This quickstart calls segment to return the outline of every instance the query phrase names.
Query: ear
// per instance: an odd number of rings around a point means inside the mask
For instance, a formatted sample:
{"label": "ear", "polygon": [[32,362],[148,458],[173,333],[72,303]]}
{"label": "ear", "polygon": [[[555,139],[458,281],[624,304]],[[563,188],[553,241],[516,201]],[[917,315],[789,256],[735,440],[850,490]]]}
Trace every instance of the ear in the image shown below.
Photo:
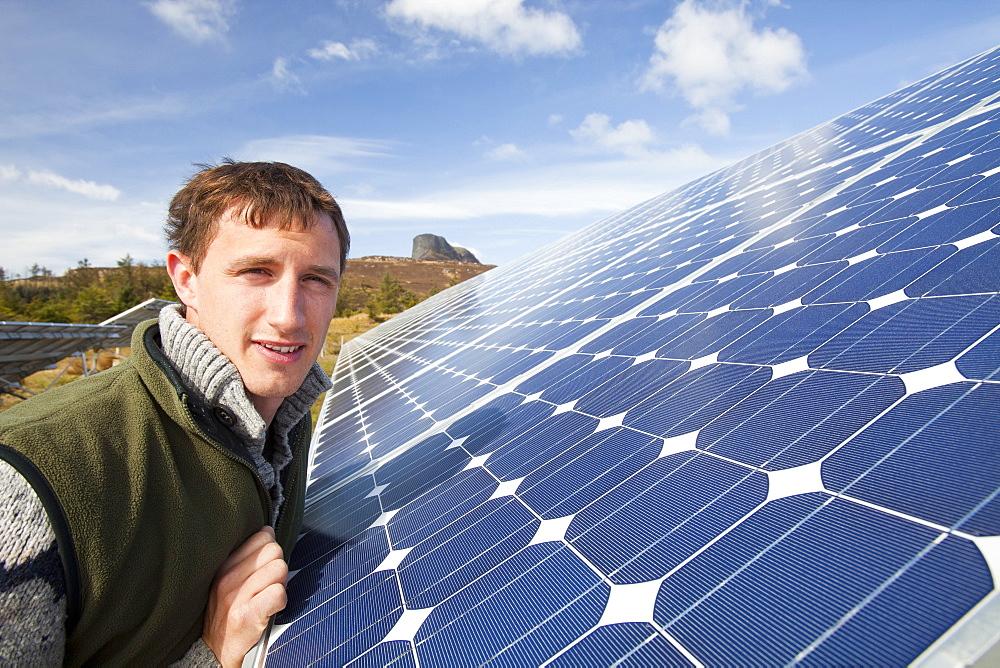
{"label": "ear", "polygon": [[189,258],[175,250],[169,250],[166,257],[166,266],[168,274],[173,284],[176,293],[187,308],[197,310],[197,275],[192,269],[192,264]]}

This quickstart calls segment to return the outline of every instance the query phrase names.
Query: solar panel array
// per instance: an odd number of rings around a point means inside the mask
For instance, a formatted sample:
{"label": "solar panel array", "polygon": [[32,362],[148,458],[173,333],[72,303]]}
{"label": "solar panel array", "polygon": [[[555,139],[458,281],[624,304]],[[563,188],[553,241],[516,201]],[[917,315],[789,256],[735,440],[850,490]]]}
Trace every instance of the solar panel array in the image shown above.
{"label": "solar panel array", "polygon": [[0,321],[0,381],[13,385],[27,376],[44,369],[53,368],[56,363],[65,358],[88,350],[102,347],[106,341],[116,339],[125,328],[121,325],[109,324],[91,325],[87,324],[41,323]]}
{"label": "solar panel array", "polygon": [[996,642],[1000,627],[1000,215],[1000,52],[996,49],[448,290],[351,342],[342,353],[314,443],[304,531],[291,558],[290,602],[270,633],[266,664],[378,666],[896,665],[922,661],[935,665],[973,661]]}

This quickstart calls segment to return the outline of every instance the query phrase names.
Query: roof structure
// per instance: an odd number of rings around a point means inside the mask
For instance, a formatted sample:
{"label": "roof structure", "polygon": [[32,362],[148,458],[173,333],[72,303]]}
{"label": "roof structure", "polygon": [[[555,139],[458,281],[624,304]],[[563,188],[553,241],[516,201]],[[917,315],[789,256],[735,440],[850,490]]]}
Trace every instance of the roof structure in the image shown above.
{"label": "roof structure", "polygon": [[1000,51],[994,49],[701,179],[598,223],[537,252],[449,289],[349,343],[342,351],[314,440],[303,533],[290,559],[289,602],[266,639],[266,665],[453,666],[967,665],[983,658],[1000,637],[1000,121]]}

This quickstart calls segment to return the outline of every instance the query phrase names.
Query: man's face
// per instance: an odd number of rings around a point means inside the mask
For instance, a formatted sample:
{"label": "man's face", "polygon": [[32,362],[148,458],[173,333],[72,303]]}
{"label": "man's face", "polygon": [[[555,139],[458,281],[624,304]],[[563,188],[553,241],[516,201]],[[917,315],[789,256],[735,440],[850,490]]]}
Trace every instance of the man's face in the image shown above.
{"label": "man's face", "polygon": [[340,247],[333,224],[328,214],[321,214],[308,231],[297,227],[282,232],[275,224],[258,230],[232,217],[232,211],[220,218],[217,234],[210,244],[197,275],[185,270],[190,264],[174,250],[168,257],[168,264],[179,295],[187,306],[187,319],[202,330],[207,336],[237,367],[255,407],[269,423],[283,399],[299,388],[321,349],[335,308],[339,285]]}

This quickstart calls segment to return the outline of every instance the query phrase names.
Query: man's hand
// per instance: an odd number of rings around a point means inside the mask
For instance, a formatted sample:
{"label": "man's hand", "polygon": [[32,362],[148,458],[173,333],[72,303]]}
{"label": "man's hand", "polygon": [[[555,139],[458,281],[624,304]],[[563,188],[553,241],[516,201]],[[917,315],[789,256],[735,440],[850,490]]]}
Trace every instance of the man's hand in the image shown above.
{"label": "man's hand", "polygon": [[285,590],[288,572],[281,548],[276,541],[273,529],[267,526],[251,537],[232,553],[217,571],[210,593],[202,638],[224,667],[239,666],[247,652],[257,643],[268,622],[269,617],[284,608],[287,602]]}

